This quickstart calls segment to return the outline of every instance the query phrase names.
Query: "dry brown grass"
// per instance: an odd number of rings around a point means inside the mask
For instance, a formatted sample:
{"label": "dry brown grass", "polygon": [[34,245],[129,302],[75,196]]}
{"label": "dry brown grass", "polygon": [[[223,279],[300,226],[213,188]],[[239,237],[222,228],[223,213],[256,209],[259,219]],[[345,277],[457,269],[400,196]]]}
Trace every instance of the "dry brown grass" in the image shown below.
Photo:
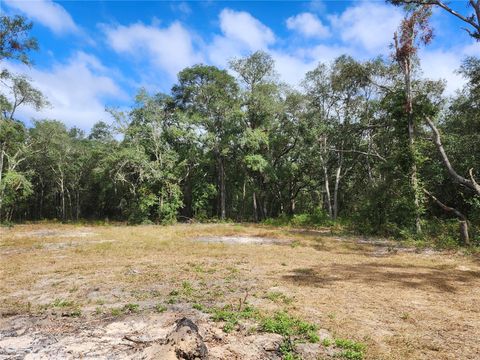
{"label": "dry brown grass", "polygon": [[[157,226],[83,226],[47,224],[17,226],[12,229],[0,229],[0,291],[1,313],[5,317],[28,312],[32,314],[58,310],[58,299],[66,301],[65,307],[79,309],[86,318],[106,314],[129,303],[139,304],[140,309],[152,309],[155,305],[178,302],[199,303],[209,306],[236,303],[248,293],[249,302],[267,311],[287,307],[290,312],[315,323],[340,337],[353,338],[368,344],[367,357],[374,359],[478,359],[480,355],[480,264],[476,259],[453,253],[386,252],[380,247],[322,233],[301,232],[250,225],[179,225],[163,227]],[[196,236],[246,235],[295,240],[294,244],[256,245],[229,245],[194,241]],[[292,299],[288,304],[265,298],[270,292],[279,292]]]}

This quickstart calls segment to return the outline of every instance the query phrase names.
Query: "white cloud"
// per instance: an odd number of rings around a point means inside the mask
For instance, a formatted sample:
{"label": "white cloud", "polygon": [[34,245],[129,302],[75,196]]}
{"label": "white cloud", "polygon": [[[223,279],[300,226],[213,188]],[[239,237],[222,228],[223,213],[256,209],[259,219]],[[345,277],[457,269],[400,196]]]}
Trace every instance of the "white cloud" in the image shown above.
{"label": "white cloud", "polygon": [[255,50],[264,49],[275,41],[275,37],[273,31],[258,20],[248,13],[242,11],[238,12],[230,9],[224,9],[220,14],[220,28],[225,37],[229,39],[244,45],[250,50],[255,51]]}
{"label": "white cloud", "polygon": [[34,21],[38,22],[52,30],[55,34],[74,33],[79,31],[79,30],[69,13],[60,5],[50,0],[31,0],[27,1],[13,0],[3,0],[10,8],[18,10]]}
{"label": "white cloud", "polygon": [[109,45],[117,52],[134,55],[139,59],[146,58],[157,67],[163,70],[173,79],[179,71],[186,67],[202,61],[202,57],[194,51],[192,40],[192,35],[179,22],[175,22],[166,28],[162,28],[155,26],[150,26],[140,23],[134,24],[127,26],[106,27],[105,31]]}
{"label": "white cloud", "polygon": [[445,90],[445,94],[449,95],[453,95],[457,89],[461,88],[465,83],[465,79],[454,71],[460,67],[462,57],[454,53],[441,50],[436,50],[432,51],[426,50],[420,53],[422,69],[424,77],[434,80],[438,80],[442,79],[447,81]]}
{"label": "white cloud", "polygon": [[208,56],[209,61],[217,66],[226,67],[229,59],[236,57],[243,56],[258,50],[267,50],[269,45],[275,44],[275,36],[273,31],[250,14],[246,12],[239,12],[229,9],[223,9],[219,16],[221,35],[216,35],[210,44],[206,46],[205,50]]}
{"label": "white cloud", "polygon": [[331,24],[339,34],[342,41],[352,47],[360,48],[372,55],[376,55],[379,53],[386,53],[389,46],[392,42],[394,32],[398,27],[403,16],[402,11],[398,8],[383,3],[375,2],[360,2],[359,4],[348,8],[340,15],[336,15],[330,16]]}
{"label": "white cloud", "polygon": [[306,72],[314,69],[318,62],[313,60],[306,60],[286,53],[280,52],[271,52],[272,57],[275,61],[275,67],[282,81],[290,85],[295,86],[299,85],[305,76]]}
{"label": "white cloud", "polygon": [[454,95],[456,90],[460,89],[466,84],[466,80],[462,75],[456,72],[461,66],[464,59],[469,56],[477,56],[480,48],[480,44],[473,42],[463,46],[459,46],[447,49],[438,49],[432,50],[427,47],[422,49],[419,53],[422,71],[423,71],[424,77],[434,80],[438,80],[442,79],[447,81],[445,92],[446,95]]}
{"label": "white cloud", "polygon": [[26,74],[32,81],[33,86],[39,89],[47,98],[52,106],[37,112],[32,108],[28,107],[19,108],[17,116],[24,119],[54,119],[59,120],[70,126],[76,126],[85,130],[89,129],[98,120],[110,120],[110,116],[104,111],[107,100],[127,100],[128,96],[123,92],[109,75],[109,71],[96,57],[79,51],[65,63],[57,63],[50,69],[36,69],[17,64],[7,63],[7,68],[14,72]]}
{"label": "white cloud", "polygon": [[311,13],[305,12],[288,18],[286,22],[287,28],[295,31],[307,37],[314,38],[321,38],[328,37],[330,34],[328,27],[322,24],[322,23],[317,16]]}

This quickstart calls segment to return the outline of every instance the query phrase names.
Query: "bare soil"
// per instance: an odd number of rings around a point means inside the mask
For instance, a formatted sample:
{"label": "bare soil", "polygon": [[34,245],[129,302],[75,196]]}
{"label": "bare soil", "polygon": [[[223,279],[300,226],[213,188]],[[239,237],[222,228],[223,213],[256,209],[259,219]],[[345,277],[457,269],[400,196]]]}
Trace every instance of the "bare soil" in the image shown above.
{"label": "bare soil", "polygon": [[[158,344],[172,329],[178,319],[187,316],[197,324],[212,359],[280,359],[279,345],[283,340],[281,335],[264,333],[253,320],[240,321],[230,333],[223,331],[224,322],[214,322],[208,309],[224,307],[238,308],[244,302],[266,314],[283,311],[316,324],[320,338],[348,338],[366,344],[365,359],[480,359],[480,263],[478,258],[457,252],[442,252],[404,247],[387,240],[375,240],[331,234],[327,228],[316,231],[246,225],[180,225],[164,227],[156,226],[83,226],[38,224],[0,228],[0,359],[79,358],[124,358],[139,359],[158,358]],[[320,342],[315,344],[298,344],[297,351],[305,359],[332,358],[337,350]]]}

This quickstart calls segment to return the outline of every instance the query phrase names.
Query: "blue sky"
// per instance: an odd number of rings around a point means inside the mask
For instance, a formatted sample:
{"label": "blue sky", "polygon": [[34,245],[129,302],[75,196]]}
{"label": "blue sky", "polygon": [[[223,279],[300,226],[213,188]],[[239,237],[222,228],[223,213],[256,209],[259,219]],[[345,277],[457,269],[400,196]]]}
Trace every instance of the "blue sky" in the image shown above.
{"label": "blue sky", "polygon": [[[39,0],[35,1],[3,0],[0,4],[2,13],[25,15],[34,22],[33,34],[39,41],[40,51],[32,55],[36,66],[30,68],[14,62],[4,64],[13,71],[28,74],[36,86],[46,94],[52,106],[39,112],[24,107],[19,115],[25,119],[53,118],[87,130],[98,120],[110,121],[109,115],[104,111],[105,106],[128,108],[133,102],[133,97],[141,86],[152,92],[168,92],[175,80],[177,72],[183,68],[198,63],[206,63],[226,68],[229,59],[246,55],[261,48],[273,55],[280,78],[293,86],[297,85],[307,71],[312,69],[320,62],[328,62],[341,54],[349,54],[362,61],[380,55],[388,58],[393,34],[403,15],[402,10],[380,1],[203,1],[63,1]],[[436,36],[432,44],[420,52],[425,77],[447,80],[447,93],[451,94],[463,85],[463,79],[455,71],[465,56],[478,54],[479,46],[460,28],[464,25],[442,11],[435,11],[432,21]],[[466,11],[463,1],[454,3],[462,12]]]}

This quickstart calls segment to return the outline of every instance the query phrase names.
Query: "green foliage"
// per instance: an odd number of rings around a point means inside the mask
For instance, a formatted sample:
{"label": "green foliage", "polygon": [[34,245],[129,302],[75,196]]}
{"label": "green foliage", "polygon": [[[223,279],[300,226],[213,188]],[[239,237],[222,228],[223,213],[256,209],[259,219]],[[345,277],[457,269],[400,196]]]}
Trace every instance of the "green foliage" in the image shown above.
{"label": "green foliage", "polygon": [[277,312],[271,317],[264,317],[262,320],[261,329],[266,332],[276,333],[281,335],[290,337],[293,336],[297,336],[312,343],[318,342],[319,338],[317,334],[317,326],[288,315],[286,312]]}
{"label": "green foliage", "polygon": [[223,308],[215,308],[211,310],[212,314],[212,321],[223,321],[224,323],[223,330],[227,333],[233,331],[238,324],[241,319],[249,319],[253,318],[258,317],[258,311],[254,307],[247,305],[243,309],[237,310],[233,309],[230,305]]}
{"label": "green foliage", "polygon": [[291,304],[293,302],[293,298],[289,297],[286,295],[282,293],[277,291],[273,291],[266,294],[265,298],[266,298],[274,302],[278,302],[283,303],[287,305]]}
{"label": "green foliage", "polygon": [[279,350],[280,354],[281,352],[282,358],[284,360],[302,360],[302,358],[297,354],[296,353],[295,348],[295,344],[288,338],[284,338],[284,339],[280,345]]}
{"label": "green foliage", "polygon": [[268,225],[279,226],[307,227],[332,226],[334,223],[329,217],[327,213],[322,209],[316,208],[311,213],[297,214],[290,216],[284,214],[276,218],[270,218],[265,220],[264,223]]}
{"label": "green foliage", "polygon": [[365,344],[346,339],[335,339],[335,346],[343,350],[339,355],[345,359],[350,360],[362,360],[364,357],[364,353],[366,348]]}
{"label": "green foliage", "polygon": [[[131,109],[124,111],[108,110],[115,120],[113,124],[96,123],[87,137],[78,127],[69,129],[59,120],[35,121],[30,128],[15,119],[16,105],[29,104],[35,108],[47,105],[46,99],[31,85],[26,77],[2,71],[0,76],[13,92],[0,94],[0,105],[3,111],[0,122],[0,221],[7,222],[41,219],[123,221],[133,224],[169,224],[179,221],[258,221],[277,226],[305,227],[348,226],[358,233],[392,237],[442,248],[455,248],[460,241],[454,213],[447,213],[423,195],[422,189],[428,190],[446,204],[458,210],[469,219],[472,243],[480,242],[480,199],[469,189],[452,182],[432,141],[430,130],[422,124],[426,116],[432,118],[437,125],[452,166],[465,177],[472,167],[474,178],[480,178],[479,96],[480,62],[474,58],[466,59],[459,72],[467,79],[465,89],[447,103],[442,96],[443,83],[412,77],[412,117],[405,113],[405,82],[398,67],[379,59],[361,63],[348,56],[341,56],[328,64],[321,64],[306,74],[300,88],[293,89],[279,82],[272,57],[260,50],[246,57],[232,60],[230,66],[236,78],[215,66],[197,65],[182,70],[169,94],[148,94],[144,88],[140,90]],[[31,26],[24,19],[1,16],[4,46],[18,41],[18,52],[3,47],[0,57],[27,61],[26,53],[35,48],[28,35]],[[415,142],[411,144],[408,131],[409,122],[415,126]],[[423,234],[416,234],[416,216],[422,217]],[[414,164],[419,180],[415,190],[411,180]],[[171,296],[169,301],[176,302],[180,296]]]}
{"label": "green foliage", "polygon": [[2,14],[0,17],[0,61],[6,59],[16,59],[28,65],[32,62],[28,56],[28,52],[32,50],[38,50],[38,44],[36,39],[29,36],[29,33],[32,28],[33,24],[27,21],[25,17],[17,15],[12,17]]}
{"label": "green foliage", "polygon": [[52,307],[62,308],[66,307],[70,307],[74,306],[74,302],[70,300],[66,299],[58,298],[57,299],[56,298],[52,304]]}
{"label": "green foliage", "polygon": [[159,313],[162,313],[166,311],[167,309],[167,307],[165,305],[161,304],[157,304],[155,307],[155,311]]}
{"label": "green foliage", "polygon": [[124,305],[122,309],[122,312],[125,313],[138,313],[140,310],[140,306],[137,304],[131,303],[127,303],[129,304]]}

